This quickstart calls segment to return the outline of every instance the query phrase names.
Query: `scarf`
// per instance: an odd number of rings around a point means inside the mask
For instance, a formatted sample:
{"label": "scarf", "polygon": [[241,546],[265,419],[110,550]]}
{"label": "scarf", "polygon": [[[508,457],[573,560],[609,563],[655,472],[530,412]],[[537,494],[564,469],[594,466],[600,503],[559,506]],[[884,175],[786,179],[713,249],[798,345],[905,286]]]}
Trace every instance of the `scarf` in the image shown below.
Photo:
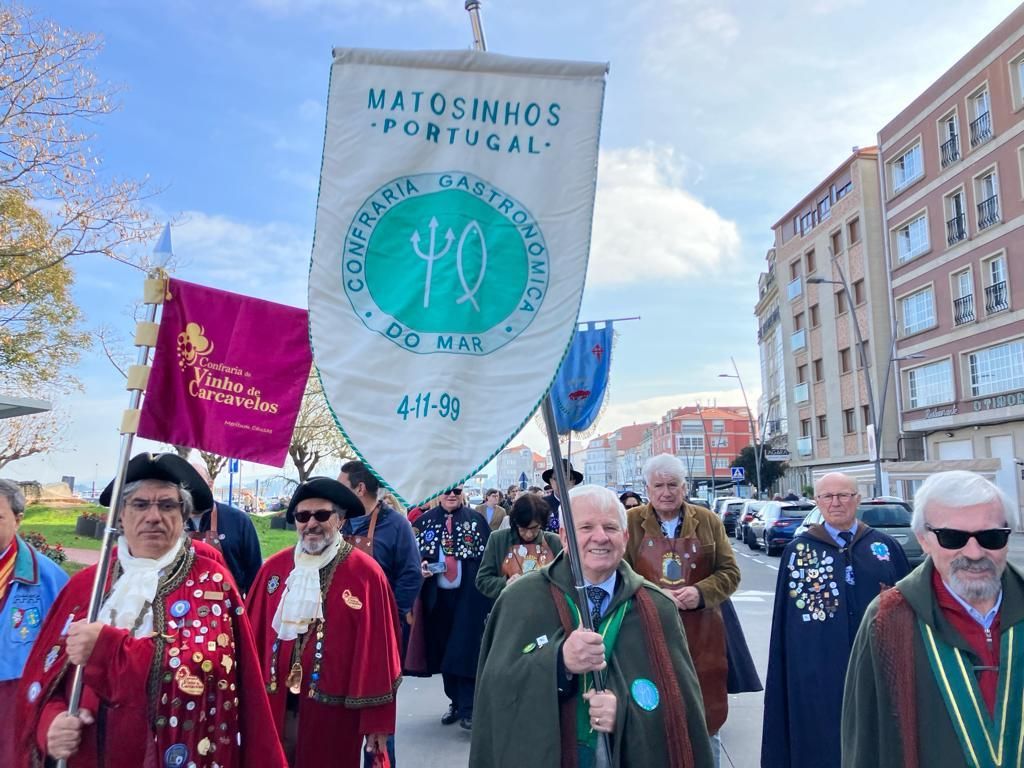
{"label": "scarf", "polygon": [[158,559],[136,558],[131,555],[124,535],[118,538],[117,558],[122,572],[100,609],[97,620],[111,627],[131,630],[136,638],[148,637],[153,634],[153,613],[152,606],[155,601],[162,571],[171,565],[182,551],[183,540],[179,540],[167,553]]}
{"label": "scarf", "polygon": [[320,570],[334,560],[341,546],[342,538],[339,534],[333,543],[327,546],[324,551],[317,555],[306,553],[301,546],[301,542],[297,543],[294,552],[294,567],[288,577],[282,597],[275,612],[272,622],[272,627],[281,641],[295,640],[300,634],[305,633],[312,622],[323,618],[323,606],[320,579]]}

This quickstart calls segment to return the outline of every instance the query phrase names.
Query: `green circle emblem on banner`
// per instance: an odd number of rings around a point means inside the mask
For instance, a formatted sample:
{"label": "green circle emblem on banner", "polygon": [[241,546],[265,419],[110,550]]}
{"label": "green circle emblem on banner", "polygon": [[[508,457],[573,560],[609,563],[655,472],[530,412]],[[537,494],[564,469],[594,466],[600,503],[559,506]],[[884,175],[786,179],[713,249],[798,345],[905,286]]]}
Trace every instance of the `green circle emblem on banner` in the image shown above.
{"label": "green circle emblem on banner", "polygon": [[342,262],[342,282],[353,308],[366,327],[386,337],[401,348],[421,354],[446,353],[485,355],[493,352],[522,333],[540,309],[548,290],[549,258],[545,239],[534,217],[522,204],[486,181],[470,173],[456,171],[399,177],[387,183],[371,195],[358,210],[347,229]]}

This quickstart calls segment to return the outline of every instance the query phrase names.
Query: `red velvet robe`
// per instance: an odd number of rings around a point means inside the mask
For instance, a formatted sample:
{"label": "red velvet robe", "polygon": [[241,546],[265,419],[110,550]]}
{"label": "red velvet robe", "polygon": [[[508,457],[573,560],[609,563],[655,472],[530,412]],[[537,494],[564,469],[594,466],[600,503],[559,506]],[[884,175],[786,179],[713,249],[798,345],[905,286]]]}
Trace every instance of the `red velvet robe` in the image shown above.
{"label": "red velvet robe", "polygon": [[[94,766],[153,766],[196,764],[196,768],[266,766],[277,768],[286,764],[261,684],[257,653],[243,603],[227,567],[189,547],[168,571],[154,606],[154,637],[134,639],[128,631],[104,626],[85,669],[81,706],[95,714],[96,724],[84,727],[81,746],[69,762],[69,768],[90,768]],[[86,615],[95,572],[95,565],[74,575],[59,596],[44,623],[22,676],[18,699],[19,719],[22,729],[22,766],[41,766],[44,762],[47,732],[55,716],[67,710],[74,669],[65,652],[66,626]]]}
{"label": "red velvet robe", "polygon": [[[313,624],[300,661],[303,672],[299,702],[296,765],[300,768],[323,765],[357,768],[361,765],[361,746],[364,735],[394,732],[396,715],[395,693],[401,681],[399,616],[393,595],[385,575],[374,559],[344,542],[324,602],[323,637],[319,638]],[[263,676],[277,727],[283,739],[288,691],[286,682],[290,669],[293,648],[305,635],[293,641],[279,641],[271,623],[294,565],[294,549],[288,549],[266,559],[247,596],[250,617],[260,654]],[[320,638],[321,649],[315,647]]]}

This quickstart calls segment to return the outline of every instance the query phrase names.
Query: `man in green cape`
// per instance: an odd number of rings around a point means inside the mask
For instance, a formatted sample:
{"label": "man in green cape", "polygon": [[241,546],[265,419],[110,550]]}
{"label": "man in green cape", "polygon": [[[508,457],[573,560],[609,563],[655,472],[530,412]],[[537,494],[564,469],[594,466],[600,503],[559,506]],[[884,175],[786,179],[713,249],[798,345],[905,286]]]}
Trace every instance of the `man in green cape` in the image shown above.
{"label": "man in green cape", "polygon": [[845,687],[842,722],[842,763],[845,768],[931,768],[935,766],[966,766],[984,768],[1021,765],[1024,758],[1024,575],[1007,562],[1009,537],[1017,519],[1017,506],[993,483],[969,471],[952,471],[932,474],[915,493],[913,527],[928,560],[872,602],[862,622],[851,653]]}
{"label": "man in green cape", "polygon": [[[570,492],[579,555],[587,594],[586,605],[580,606],[565,551],[550,566],[520,578],[503,590],[489,617],[481,649],[477,680],[475,717],[470,758],[470,768],[496,768],[529,765],[539,768],[585,768],[601,764],[600,736],[607,733],[610,750],[609,768],[632,768],[642,766],[711,768],[713,761],[699,689],[676,606],[664,593],[635,573],[623,560],[627,537],[625,511],[615,494],[606,488],[584,485]],[[593,672],[604,669],[607,689],[600,693],[594,691]],[[580,609],[589,612],[597,633],[580,628]]]}

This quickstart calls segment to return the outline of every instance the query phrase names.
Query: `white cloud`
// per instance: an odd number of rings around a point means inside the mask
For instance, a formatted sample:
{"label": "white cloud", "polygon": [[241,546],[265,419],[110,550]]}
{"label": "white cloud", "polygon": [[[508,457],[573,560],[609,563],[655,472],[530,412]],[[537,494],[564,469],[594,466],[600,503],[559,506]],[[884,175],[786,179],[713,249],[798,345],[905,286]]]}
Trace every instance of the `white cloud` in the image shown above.
{"label": "white cloud", "polygon": [[602,151],[600,161],[588,281],[590,285],[622,284],[661,278],[680,278],[714,269],[737,256],[741,244],[736,224],[725,219],[681,186],[686,177],[685,166],[671,147],[652,147]]}

